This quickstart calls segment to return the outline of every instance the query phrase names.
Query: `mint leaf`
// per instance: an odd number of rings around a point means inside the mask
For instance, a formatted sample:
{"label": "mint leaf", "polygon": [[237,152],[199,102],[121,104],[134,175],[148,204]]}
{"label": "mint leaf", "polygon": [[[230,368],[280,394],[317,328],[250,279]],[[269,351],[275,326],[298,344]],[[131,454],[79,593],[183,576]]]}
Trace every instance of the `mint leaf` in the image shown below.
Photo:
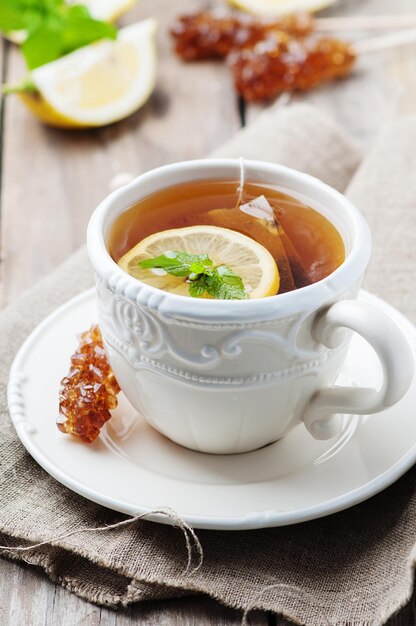
{"label": "mint leaf", "polygon": [[215,268],[213,274],[207,280],[207,293],[217,299],[247,299],[248,295],[245,289],[243,281],[240,276],[234,273],[232,269],[227,266],[222,265]]}
{"label": "mint leaf", "polygon": [[57,59],[62,55],[61,29],[45,23],[38,26],[34,31],[30,33],[26,40],[22,45],[22,51],[27,63],[29,69],[33,69]]}
{"label": "mint leaf", "polygon": [[28,29],[42,19],[43,13],[42,8],[38,2],[30,2],[30,0],[26,2],[20,2],[17,0],[1,0],[0,5],[0,30],[4,32],[19,30],[26,30]]}
{"label": "mint leaf", "polygon": [[189,289],[188,287],[189,295],[194,298],[198,297],[202,297],[207,291],[206,286],[206,282],[205,277],[202,276],[197,279],[189,283]]}
{"label": "mint leaf", "polygon": [[72,4],[68,6],[69,5],[65,4],[63,6],[64,11],[68,14],[70,14],[74,17],[91,17],[90,14],[89,10],[85,4]]}
{"label": "mint leaf", "polygon": [[194,297],[201,297],[207,293],[217,299],[247,299],[248,295],[245,290],[243,280],[230,267],[222,265],[213,268],[213,262],[206,254],[200,255],[193,255],[185,252],[171,251],[152,259],[147,259],[139,262],[139,266],[144,269],[158,268],[163,269],[168,273],[175,276],[187,278],[189,285],[189,296]]}
{"label": "mint leaf", "polygon": [[163,269],[169,274],[180,277],[188,277],[192,274],[198,275],[204,273],[207,267],[212,266],[212,262],[207,255],[195,255],[184,252],[169,251],[158,257],[145,260],[139,263],[139,266],[143,268],[159,268]]}
{"label": "mint leaf", "polygon": [[27,38],[22,47],[22,51],[29,69],[34,69],[61,57],[83,46],[104,38],[115,39],[117,32],[114,26],[91,17],[87,7],[81,4],[69,5],[63,0],[0,0],[0,30],[7,32],[15,30],[25,30],[28,34]]}
{"label": "mint leaf", "polygon": [[17,30],[32,30],[44,19],[49,15],[56,12],[57,7],[64,6],[64,0],[0,0],[0,30],[6,32]]}
{"label": "mint leaf", "polygon": [[98,20],[92,18],[89,13],[87,7],[80,5],[67,6],[61,11],[65,20],[62,26],[61,31],[63,55],[98,40],[106,38],[115,39],[117,34],[115,27],[108,23]]}

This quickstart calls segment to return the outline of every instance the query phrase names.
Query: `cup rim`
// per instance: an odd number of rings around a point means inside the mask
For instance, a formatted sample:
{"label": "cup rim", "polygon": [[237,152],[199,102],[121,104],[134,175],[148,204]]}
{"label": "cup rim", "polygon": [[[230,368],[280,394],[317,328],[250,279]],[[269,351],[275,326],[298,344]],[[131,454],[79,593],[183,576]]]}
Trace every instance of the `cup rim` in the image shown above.
{"label": "cup rim", "polygon": [[[87,228],[87,245],[89,257],[97,275],[120,294],[130,300],[152,308],[157,308],[160,313],[186,319],[237,322],[253,319],[263,320],[292,315],[324,305],[345,292],[362,278],[371,256],[371,235],[368,225],[359,210],[342,194],[320,180],[308,174],[282,165],[264,161],[244,159],[246,171],[261,171],[264,181],[248,176],[248,180],[293,189],[294,194],[299,188],[307,190],[306,195],[313,201],[316,194],[325,197],[324,205],[331,201],[344,210],[343,219],[347,217],[349,233],[352,240],[351,250],[342,265],[324,279],[294,291],[265,298],[248,300],[222,300],[191,298],[162,291],[130,276],[111,257],[106,247],[105,229],[119,215],[149,193],[140,194],[140,188],[156,184],[155,189],[164,187],[156,185],[159,180],[179,177],[184,180],[218,179],[218,175],[206,176],[209,172],[220,169],[224,174],[223,179],[238,177],[241,159],[202,159],[177,162],[150,170],[140,175],[131,182],[108,195],[93,212]],[[163,186],[168,187],[179,183],[174,180]],[[276,177],[285,182],[275,182]]]}

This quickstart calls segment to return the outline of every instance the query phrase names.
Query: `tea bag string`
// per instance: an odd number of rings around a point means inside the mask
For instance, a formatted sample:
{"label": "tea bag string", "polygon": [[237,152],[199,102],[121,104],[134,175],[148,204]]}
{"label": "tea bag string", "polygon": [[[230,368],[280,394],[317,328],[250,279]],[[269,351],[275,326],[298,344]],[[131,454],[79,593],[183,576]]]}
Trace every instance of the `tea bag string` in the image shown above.
{"label": "tea bag string", "polygon": [[243,157],[240,157],[239,160],[240,172],[240,176],[239,185],[237,189],[238,195],[237,204],[236,208],[239,208],[243,201],[244,192],[245,184],[245,162]]}
{"label": "tea bag string", "polygon": [[[61,541],[83,533],[98,533],[130,526],[151,516],[162,516],[172,521],[173,527],[178,528],[182,531],[185,541],[187,552],[187,563],[183,574],[189,576],[196,573],[202,566],[204,557],[202,545],[193,528],[186,522],[173,510],[169,508],[161,508],[142,514],[136,515],[128,519],[112,524],[99,527],[81,528],[61,535],[51,539],[27,546],[12,547],[10,546],[0,545],[0,550],[16,553],[24,553],[34,549],[50,545],[58,541]],[[196,556],[196,564],[192,567],[195,554]]]}

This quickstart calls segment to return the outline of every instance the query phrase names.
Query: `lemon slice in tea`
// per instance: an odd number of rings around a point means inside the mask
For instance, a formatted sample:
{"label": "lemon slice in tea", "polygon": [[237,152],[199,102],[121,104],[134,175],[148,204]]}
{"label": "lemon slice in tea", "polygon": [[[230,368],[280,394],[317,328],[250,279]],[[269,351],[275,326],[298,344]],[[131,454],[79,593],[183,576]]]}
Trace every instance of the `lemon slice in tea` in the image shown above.
{"label": "lemon slice in tea", "polygon": [[162,270],[154,269],[144,269],[139,266],[139,262],[148,259],[157,257],[170,251],[185,252],[192,254],[207,254],[215,266],[220,265],[226,265],[242,278],[246,290],[250,299],[267,297],[277,294],[279,287],[279,274],[277,266],[271,254],[260,244],[248,237],[232,230],[214,226],[200,225],[168,230],[151,235],[140,242],[119,260],[118,265],[132,276],[154,287],[179,295],[188,296],[188,285],[185,278],[169,275]]}
{"label": "lemon slice in tea", "polygon": [[336,0],[229,0],[229,2],[240,9],[257,15],[270,16],[278,16],[301,12],[316,12],[324,9],[338,1]]}
{"label": "lemon slice in tea", "polygon": [[156,79],[156,55],[154,41],[156,22],[151,18],[120,29],[116,41],[103,40],[81,48],[57,60],[39,67],[31,72],[31,79],[37,89],[34,93],[24,92],[20,95],[27,106],[42,120],[50,125],[71,128],[95,127],[103,126],[125,118],[140,108],[152,93]]}

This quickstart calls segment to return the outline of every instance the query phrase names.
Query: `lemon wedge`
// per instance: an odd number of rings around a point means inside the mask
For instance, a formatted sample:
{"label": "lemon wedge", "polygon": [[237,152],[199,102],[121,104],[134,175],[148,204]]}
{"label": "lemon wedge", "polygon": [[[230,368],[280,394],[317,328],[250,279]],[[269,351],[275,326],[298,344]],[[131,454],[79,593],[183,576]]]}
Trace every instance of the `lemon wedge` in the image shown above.
{"label": "lemon wedge", "polygon": [[280,282],[278,268],[271,254],[260,244],[246,236],[231,230],[214,226],[202,225],[168,230],[151,235],[140,242],[122,257],[118,263],[120,267],[132,276],[156,288],[179,295],[188,296],[188,285],[185,278],[172,276],[159,269],[144,269],[139,266],[140,261],[165,254],[170,251],[183,252],[194,254],[207,254],[212,261],[214,265],[227,265],[238,275],[242,278],[246,290],[250,299],[262,298],[278,294]]}
{"label": "lemon wedge", "polygon": [[266,16],[280,16],[293,13],[302,12],[316,12],[324,9],[336,3],[338,0],[229,0],[230,3],[240,9],[257,15]]}
{"label": "lemon wedge", "polygon": [[148,19],[121,29],[115,41],[103,40],[81,48],[57,60],[42,66],[32,71],[30,77],[37,91],[33,92],[23,92],[19,95],[31,111],[47,124],[65,128],[82,128],[103,126],[125,118],[139,109],[147,100],[153,91],[156,80],[155,20]]}

